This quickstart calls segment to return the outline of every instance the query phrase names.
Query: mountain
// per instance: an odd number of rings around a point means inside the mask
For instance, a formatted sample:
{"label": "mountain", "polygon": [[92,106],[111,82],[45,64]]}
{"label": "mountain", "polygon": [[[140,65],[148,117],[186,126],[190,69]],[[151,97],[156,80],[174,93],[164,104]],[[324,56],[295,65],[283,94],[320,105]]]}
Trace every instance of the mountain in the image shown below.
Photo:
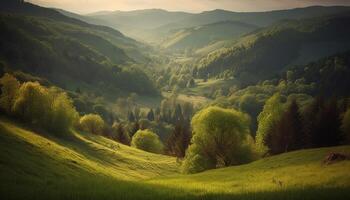
{"label": "mountain", "polygon": [[290,66],[300,64],[305,64],[323,57],[327,56],[350,49],[350,39],[348,36],[350,33],[350,12],[344,14],[334,15],[325,17],[297,20],[286,20],[260,30],[256,31],[241,38],[229,48],[222,48],[210,54],[206,57],[202,59],[198,65],[199,71],[199,76],[204,77],[209,76],[213,77],[225,73],[237,78],[243,85],[249,84],[253,84],[259,81],[267,79],[279,73]]}
{"label": "mountain", "polygon": [[161,41],[168,37],[174,37],[175,31],[188,28],[192,29],[196,27],[220,22],[231,21],[262,27],[272,25],[272,24],[284,19],[298,19],[324,16],[349,11],[350,7],[336,6],[329,7],[316,6],[284,10],[261,12],[236,12],[219,9],[200,13],[172,12],[160,9],[151,9],[128,11],[102,11],[93,13],[83,16],[70,13],[62,12],[64,14],[71,17],[82,20],[89,23],[107,26],[117,29],[129,36],[149,43],[153,43],[157,44]]}
{"label": "mountain", "polygon": [[269,11],[263,12],[235,12],[224,10],[216,9],[218,10],[207,11],[191,16],[181,21],[176,22],[180,25],[186,27],[193,26],[229,20],[242,22],[258,26],[267,26],[284,19],[298,19],[316,17],[344,12],[349,11],[350,7],[334,6],[330,7],[314,6],[310,6],[312,7],[298,8],[286,10]]}
{"label": "mountain", "polygon": [[103,21],[103,25],[109,26],[120,30],[124,33],[133,37],[144,40],[148,37],[142,36],[144,33],[148,34],[151,30],[163,25],[169,24],[179,20],[181,20],[193,15],[194,14],[182,12],[172,12],[160,9],[148,9],[144,10],[126,11],[103,12],[99,12],[86,15],[91,18]]}
{"label": "mountain", "polygon": [[[120,90],[132,92],[155,92],[152,83],[141,70],[122,67],[132,63],[136,63],[138,58],[144,61],[148,59],[141,52],[145,46],[125,36],[118,31],[108,27],[93,25],[71,18],[67,17],[52,9],[44,8],[28,3],[20,1],[11,1],[11,3],[0,3],[0,25],[1,29],[0,36],[0,59],[2,62],[2,66],[8,70],[18,70],[35,75],[46,78],[59,86],[73,90],[79,86],[93,88],[102,88],[105,90],[111,90],[117,94]],[[136,76],[140,78],[136,81],[128,83],[128,79]],[[138,81],[142,82],[140,86]]]}
{"label": "mountain", "polygon": [[169,35],[161,44],[161,47],[169,49],[181,50],[188,49],[195,49],[203,47],[208,45],[214,42],[227,39],[236,39],[241,36],[258,28],[257,26],[239,22],[231,21],[223,21],[201,26],[181,29],[172,31],[175,33]]}

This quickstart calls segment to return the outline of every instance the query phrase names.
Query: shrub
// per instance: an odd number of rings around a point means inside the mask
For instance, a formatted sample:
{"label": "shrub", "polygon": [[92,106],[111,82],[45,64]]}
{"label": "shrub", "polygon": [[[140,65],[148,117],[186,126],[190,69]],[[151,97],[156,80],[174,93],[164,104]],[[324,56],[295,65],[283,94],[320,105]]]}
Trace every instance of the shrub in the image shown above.
{"label": "shrub", "polygon": [[82,130],[93,134],[102,134],[104,126],[104,122],[102,118],[98,115],[94,114],[89,114],[82,116],[79,121],[80,126]]}
{"label": "shrub", "polygon": [[[189,173],[197,172],[217,167],[218,166],[226,166],[244,163],[249,161],[253,154],[250,147],[246,141],[250,140],[249,129],[249,117],[241,112],[235,110],[216,107],[209,107],[198,112],[193,118],[191,123],[192,123],[193,136],[191,141],[192,143],[186,153],[185,160],[183,166],[183,171]],[[249,146],[249,150],[247,153],[247,146]],[[197,166],[199,162],[201,166]]]}
{"label": "shrub", "polygon": [[142,150],[154,153],[162,153],[163,151],[163,145],[159,139],[158,135],[149,130],[138,130],[132,138],[131,145],[132,146]]}

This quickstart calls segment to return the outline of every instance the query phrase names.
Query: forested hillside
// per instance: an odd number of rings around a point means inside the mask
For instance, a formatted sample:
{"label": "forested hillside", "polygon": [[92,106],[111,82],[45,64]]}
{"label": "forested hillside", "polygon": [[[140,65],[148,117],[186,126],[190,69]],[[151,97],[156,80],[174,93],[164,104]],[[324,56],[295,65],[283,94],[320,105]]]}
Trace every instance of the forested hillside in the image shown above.
{"label": "forested hillside", "polygon": [[167,36],[161,44],[161,47],[168,49],[179,50],[188,50],[188,51],[203,47],[208,45],[214,42],[227,39],[235,39],[258,28],[257,26],[239,22],[229,21],[223,21],[201,26],[182,29],[177,30],[173,30],[174,33]]}
{"label": "forested hillside", "polygon": [[219,75],[232,76],[238,79],[242,85],[253,84],[276,75],[280,73],[289,66],[297,64],[304,64],[335,53],[344,51],[350,48],[349,36],[350,31],[349,27],[350,19],[350,14],[341,14],[333,16],[300,20],[287,20],[240,38],[232,47],[220,49],[211,53],[205,58],[200,61],[198,68],[200,77],[214,77]]}
{"label": "forested hillside", "polygon": [[[46,78],[59,86],[74,90],[78,87],[98,88],[118,92],[123,91],[144,93],[155,92],[152,83],[142,71],[136,68],[128,67],[131,64],[137,62],[147,62],[148,58],[143,55],[140,50],[146,47],[127,37],[115,30],[107,27],[92,25],[67,17],[54,10],[43,8],[27,3],[14,2],[8,7],[1,7],[0,22],[2,28],[0,42],[0,58],[2,61],[2,68],[14,70],[19,70]],[[129,79],[137,80],[126,84]]]}
{"label": "forested hillside", "polygon": [[[350,7],[340,6],[295,8],[284,1],[279,5],[290,9],[273,11],[276,4],[266,3],[267,8],[257,8],[257,1],[204,1],[200,0],[178,1],[100,1],[96,0],[54,1],[29,0],[43,6],[56,5],[58,8],[46,8],[21,0],[2,0],[0,4],[0,199],[84,199],[201,199],[246,199],[329,200],[350,198],[350,39]],[[273,10],[264,12],[235,12],[215,8],[239,9],[236,3],[247,4],[252,10]],[[160,3],[179,6],[170,7],[175,12],[151,7]],[[208,9],[199,13],[188,13],[184,10],[196,10],[199,6]],[[94,12],[84,15],[73,13],[73,10]],[[98,11],[103,7],[115,11]],[[298,5],[305,5],[305,1],[297,1]],[[316,0],[306,5],[317,5]],[[328,1],[326,5],[339,5]]]}
{"label": "forested hillside", "polygon": [[[347,11],[349,11],[350,8],[338,6],[330,7],[312,6],[314,7],[301,8],[277,11],[257,12],[235,12],[224,10],[216,10],[206,11],[199,13],[171,12],[163,10],[155,9],[125,12],[121,11],[109,12],[98,12],[87,15],[84,21],[99,20],[94,23],[110,26],[119,30],[128,35],[130,35],[146,42],[159,43],[159,38],[165,38],[176,29],[189,28],[224,21],[232,21],[254,25],[259,27],[268,26],[281,20],[286,19],[297,19],[330,15]],[[84,19],[84,17],[79,19]]]}

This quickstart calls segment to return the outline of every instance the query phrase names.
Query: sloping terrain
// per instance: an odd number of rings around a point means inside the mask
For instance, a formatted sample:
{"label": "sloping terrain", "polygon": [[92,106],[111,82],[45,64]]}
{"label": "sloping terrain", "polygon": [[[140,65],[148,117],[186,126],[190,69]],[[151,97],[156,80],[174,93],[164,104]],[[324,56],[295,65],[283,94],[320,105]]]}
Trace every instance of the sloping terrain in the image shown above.
{"label": "sloping terrain", "polygon": [[242,199],[297,199],[304,198],[315,199],[348,198],[350,194],[350,176],[348,172],[350,168],[350,161],[340,161],[328,165],[323,163],[325,156],[331,152],[350,153],[350,146],[304,150],[293,152],[263,159],[250,164],[213,170],[193,175],[178,175],[178,167],[175,158],[152,154],[131,148],[102,137],[74,132],[74,137],[61,139],[45,134],[38,134],[17,123],[1,118],[0,125],[0,167],[1,177],[0,198],[5,199],[106,199],[157,199],[231,199],[235,197]]}
{"label": "sloping terrain", "polygon": [[350,167],[350,161],[345,161],[337,162],[327,165],[323,161],[328,153],[335,152],[340,152],[346,154],[350,153],[350,146],[343,146],[341,147],[303,150],[266,158],[249,164],[213,170],[193,175],[184,175],[172,177],[160,178],[149,181],[150,183],[164,185],[171,187],[180,188],[187,191],[216,198],[230,199],[235,197],[238,199],[331,199],[335,198],[346,199],[350,197],[350,174],[348,174]]}
{"label": "sloping terrain", "polygon": [[88,22],[94,21],[97,24],[109,26],[117,29],[128,35],[149,42],[159,42],[159,38],[167,37],[169,33],[172,34],[170,30],[187,28],[205,25],[222,21],[235,21],[243,23],[250,24],[260,27],[264,26],[268,26],[280,20],[287,19],[299,19],[303,18],[316,17],[349,11],[348,7],[335,6],[331,7],[313,6],[314,7],[301,8],[286,10],[263,12],[235,12],[224,10],[217,10],[207,11],[200,13],[172,12],[158,9],[154,9],[130,11],[98,12],[82,17],[75,16]]}
{"label": "sloping terrain", "polygon": [[[52,9],[43,8],[29,3],[13,1],[15,3],[4,6],[0,2],[0,25],[2,29],[0,35],[0,59],[2,64],[7,68],[14,70],[18,70],[45,78],[51,81],[58,86],[72,90],[74,90],[78,87],[86,87],[97,88],[117,94],[121,91],[143,93],[156,92],[152,83],[144,73],[139,70],[136,71],[127,66],[140,62],[147,62],[148,58],[141,53],[146,47],[143,45],[125,36],[118,31],[111,28],[89,24],[72,18],[67,17]],[[126,81],[131,78],[145,81],[140,84],[136,81],[130,83]]]}
{"label": "sloping terrain", "polygon": [[301,20],[290,20],[284,21],[247,35],[241,38],[229,48],[222,48],[210,54],[201,60],[199,67],[200,75],[204,77],[208,75],[214,77],[223,73],[229,73],[245,85],[248,84],[255,84],[256,82],[270,78],[278,74],[290,66],[298,64],[303,64],[350,49],[350,43],[348,35],[350,34],[350,15],[347,13],[339,15]]}
{"label": "sloping terrain", "polygon": [[242,35],[258,28],[256,26],[244,23],[231,21],[221,21],[223,22],[218,22],[211,24],[195,27],[177,30],[172,34],[167,37],[161,44],[163,48],[179,50],[190,49],[195,49],[203,47],[208,45],[211,43],[222,40],[229,39],[227,38],[233,39],[237,38]]}

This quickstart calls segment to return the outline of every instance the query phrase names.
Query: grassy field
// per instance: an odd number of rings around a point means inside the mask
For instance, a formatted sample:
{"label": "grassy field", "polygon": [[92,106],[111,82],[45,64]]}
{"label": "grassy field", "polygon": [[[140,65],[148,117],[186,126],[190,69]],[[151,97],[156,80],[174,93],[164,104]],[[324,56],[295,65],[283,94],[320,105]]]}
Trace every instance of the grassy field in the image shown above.
{"label": "grassy field", "polygon": [[178,171],[179,165],[174,158],[145,152],[131,148],[102,137],[74,132],[74,137],[61,139],[45,134],[37,134],[20,124],[11,122],[2,118],[0,122],[0,199],[160,199],[318,199],[350,199],[350,161],[343,161],[328,165],[323,164],[324,157],[330,152],[337,152],[350,153],[350,147],[346,146],[298,151],[267,158],[245,165],[207,171],[202,173],[191,175],[181,175]]}

